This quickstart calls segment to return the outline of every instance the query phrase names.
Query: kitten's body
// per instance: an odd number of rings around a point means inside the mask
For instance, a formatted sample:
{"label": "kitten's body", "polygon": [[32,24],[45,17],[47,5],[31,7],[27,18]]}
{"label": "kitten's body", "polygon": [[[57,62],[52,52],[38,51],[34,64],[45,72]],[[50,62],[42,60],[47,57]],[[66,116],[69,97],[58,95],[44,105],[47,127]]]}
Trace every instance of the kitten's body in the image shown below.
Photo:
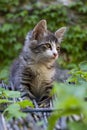
{"label": "kitten's body", "polygon": [[58,57],[59,53],[58,55],[59,48],[58,50],[56,49],[60,47],[60,43],[65,31],[65,28],[63,28],[59,30],[57,30],[55,34],[52,33],[48,31],[46,26],[46,22],[47,21],[43,20],[36,25],[33,31],[29,32],[26,38],[25,44],[21,53],[19,56],[19,57],[14,63],[12,67],[10,80],[11,80],[16,90],[18,90],[22,92],[22,95],[24,95],[26,91],[26,93],[29,98],[34,98],[38,101],[40,101],[45,98],[49,96],[49,92],[52,87],[53,82],[55,79],[55,72],[56,67],[55,66],[55,62]]}

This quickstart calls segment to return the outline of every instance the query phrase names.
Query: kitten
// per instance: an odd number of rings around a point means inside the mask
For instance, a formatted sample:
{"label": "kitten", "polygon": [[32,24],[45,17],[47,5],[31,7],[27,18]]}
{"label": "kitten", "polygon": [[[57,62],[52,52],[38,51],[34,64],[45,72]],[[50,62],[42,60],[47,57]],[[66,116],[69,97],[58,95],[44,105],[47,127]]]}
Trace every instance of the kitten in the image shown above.
{"label": "kitten", "polygon": [[58,57],[59,57],[60,45],[61,42],[63,37],[66,30],[66,27],[63,27],[57,30],[54,34],[47,30],[47,27],[46,20],[41,20],[34,28],[33,30],[29,32],[25,40],[25,44],[24,45],[21,53],[18,58],[14,63],[12,67],[11,72],[10,79],[15,89],[21,91],[22,96],[26,96],[30,98],[30,99],[34,99],[38,102],[41,101],[49,96],[50,89],[51,89],[53,85],[53,81],[55,80],[55,75],[56,71],[55,63]]}

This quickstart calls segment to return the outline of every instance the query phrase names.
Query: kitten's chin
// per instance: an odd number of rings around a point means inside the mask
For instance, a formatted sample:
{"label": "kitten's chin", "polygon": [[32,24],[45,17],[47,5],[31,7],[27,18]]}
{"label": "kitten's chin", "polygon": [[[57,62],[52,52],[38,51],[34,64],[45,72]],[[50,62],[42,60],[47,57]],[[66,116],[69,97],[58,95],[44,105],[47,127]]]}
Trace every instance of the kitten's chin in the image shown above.
{"label": "kitten's chin", "polygon": [[40,60],[37,62],[39,63],[47,65],[45,64],[51,64],[51,65],[55,63],[56,60],[52,58],[46,58],[48,59],[44,58],[46,59]]}
{"label": "kitten's chin", "polygon": [[56,62],[57,58],[52,57],[48,59],[47,62],[53,64]]}

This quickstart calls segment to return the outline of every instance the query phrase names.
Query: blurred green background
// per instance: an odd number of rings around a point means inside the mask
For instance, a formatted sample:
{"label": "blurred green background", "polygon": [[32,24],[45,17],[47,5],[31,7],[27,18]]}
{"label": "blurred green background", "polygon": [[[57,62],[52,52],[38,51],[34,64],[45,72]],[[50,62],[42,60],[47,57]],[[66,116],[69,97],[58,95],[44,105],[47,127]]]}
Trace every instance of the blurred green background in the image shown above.
{"label": "blurred green background", "polygon": [[87,1],[85,0],[73,0],[73,2],[68,0],[66,0],[70,2],[67,5],[62,2],[58,0],[24,0],[0,0],[0,79],[3,80],[7,79],[7,78],[9,74],[10,65],[12,64],[13,59],[18,56],[23,45],[25,37],[28,31],[32,29],[41,19],[46,19],[48,24],[48,29],[54,32],[59,28],[63,26],[67,26],[68,30],[66,35],[62,44],[61,53],[60,57],[58,61],[60,65],[61,66],[69,69],[74,68],[81,62],[87,60]]}

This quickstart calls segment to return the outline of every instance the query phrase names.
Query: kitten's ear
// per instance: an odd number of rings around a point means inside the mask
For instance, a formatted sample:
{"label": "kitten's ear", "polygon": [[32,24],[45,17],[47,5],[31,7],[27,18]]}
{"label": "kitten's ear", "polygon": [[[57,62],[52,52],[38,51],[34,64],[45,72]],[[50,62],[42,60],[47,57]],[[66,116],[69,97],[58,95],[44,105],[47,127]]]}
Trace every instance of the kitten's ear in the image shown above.
{"label": "kitten's ear", "polygon": [[60,44],[62,40],[65,33],[67,29],[66,27],[62,27],[55,32],[55,36],[56,36]]}
{"label": "kitten's ear", "polygon": [[47,30],[47,25],[46,20],[42,20],[34,27],[33,32],[33,37],[35,40],[39,39],[45,35]]}

